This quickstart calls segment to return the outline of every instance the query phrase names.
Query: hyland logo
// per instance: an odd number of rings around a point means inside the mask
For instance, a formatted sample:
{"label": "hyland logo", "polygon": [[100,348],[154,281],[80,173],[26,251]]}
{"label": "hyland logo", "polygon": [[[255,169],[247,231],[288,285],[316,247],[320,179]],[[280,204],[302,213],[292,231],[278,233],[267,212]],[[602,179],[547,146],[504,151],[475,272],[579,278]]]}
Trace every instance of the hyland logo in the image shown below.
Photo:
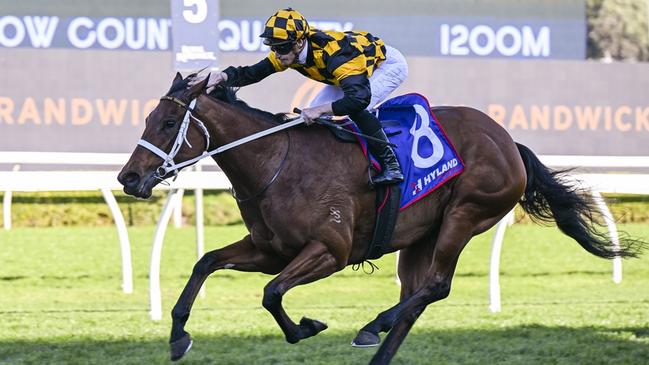
{"label": "hyland logo", "polygon": [[451,169],[456,167],[459,163],[457,158],[453,158],[430,172],[422,178],[419,178],[416,183],[412,184],[413,188],[412,192],[412,196],[414,196],[423,190],[427,186],[435,181],[435,179]]}

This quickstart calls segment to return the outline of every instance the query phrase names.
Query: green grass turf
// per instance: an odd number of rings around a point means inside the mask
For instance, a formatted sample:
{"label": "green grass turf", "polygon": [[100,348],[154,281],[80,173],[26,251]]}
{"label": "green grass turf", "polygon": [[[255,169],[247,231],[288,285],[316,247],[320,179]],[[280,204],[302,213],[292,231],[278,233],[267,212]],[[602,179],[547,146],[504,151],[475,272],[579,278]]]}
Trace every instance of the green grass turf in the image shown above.
{"label": "green grass turf", "polygon": [[[432,305],[422,314],[392,363],[396,364],[649,364],[649,257],[624,261],[624,279],[618,286],[611,281],[611,263],[591,256],[556,229],[516,224],[507,231],[502,257],[501,276],[503,311],[497,315],[488,312],[488,269],[492,231],[474,239],[461,256],[450,297]],[[169,313],[196,260],[193,228],[169,229],[163,252],[162,277],[164,319],[156,323],[148,318],[148,264],[153,228],[130,228],[135,280],[135,294],[122,294],[119,250],[116,231],[111,228],[62,228],[20,228],[0,232],[0,364],[169,364],[167,343],[170,326]],[[272,278],[261,274],[218,271],[206,281],[207,296],[197,300],[187,327],[196,342],[181,364],[366,364],[376,349],[354,349],[349,344],[358,329],[397,301],[399,289],[394,280],[394,254],[375,261],[381,269],[371,275],[347,269],[329,278],[289,291],[283,303],[295,322],[304,316],[328,322],[329,330],[295,345],[287,344],[274,320],[261,306],[262,287]],[[206,247],[218,248],[243,236],[245,228],[236,226],[206,228]],[[635,236],[649,238],[649,225],[633,224],[622,227]]]}

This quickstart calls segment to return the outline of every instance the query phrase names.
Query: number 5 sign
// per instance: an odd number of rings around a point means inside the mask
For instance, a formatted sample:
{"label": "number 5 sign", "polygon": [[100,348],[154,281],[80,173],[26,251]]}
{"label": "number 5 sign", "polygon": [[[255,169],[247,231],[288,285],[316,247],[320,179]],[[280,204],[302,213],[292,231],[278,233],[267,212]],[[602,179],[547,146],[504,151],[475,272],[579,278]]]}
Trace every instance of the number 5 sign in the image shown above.
{"label": "number 5 sign", "polygon": [[184,70],[195,71],[206,67],[214,69],[218,67],[218,47],[219,35],[218,31],[219,11],[219,0],[171,0],[172,29],[174,64],[175,70]]}

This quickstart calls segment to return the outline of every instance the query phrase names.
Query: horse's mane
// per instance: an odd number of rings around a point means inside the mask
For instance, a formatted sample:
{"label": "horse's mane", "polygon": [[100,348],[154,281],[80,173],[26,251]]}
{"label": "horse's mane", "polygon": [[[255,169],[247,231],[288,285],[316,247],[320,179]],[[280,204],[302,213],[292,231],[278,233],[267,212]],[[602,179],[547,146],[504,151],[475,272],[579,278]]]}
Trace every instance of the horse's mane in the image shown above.
{"label": "horse's mane", "polygon": [[[222,84],[220,85],[216,85],[208,95],[216,99],[239,108],[249,113],[266,120],[269,120],[275,123],[283,123],[287,116],[283,113],[275,114],[251,107],[244,101],[237,98],[236,94],[240,88],[227,86]],[[189,81],[196,74],[193,74],[185,78],[175,81],[167,93],[168,96],[187,89]]]}
{"label": "horse's mane", "polygon": [[275,114],[249,106],[246,102],[238,98],[236,94],[238,92],[239,88],[222,85],[217,85],[208,95],[216,99],[239,108],[249,113],[264,119],[268,119],[275,123],[282,123],[286,117],[284,113]]}

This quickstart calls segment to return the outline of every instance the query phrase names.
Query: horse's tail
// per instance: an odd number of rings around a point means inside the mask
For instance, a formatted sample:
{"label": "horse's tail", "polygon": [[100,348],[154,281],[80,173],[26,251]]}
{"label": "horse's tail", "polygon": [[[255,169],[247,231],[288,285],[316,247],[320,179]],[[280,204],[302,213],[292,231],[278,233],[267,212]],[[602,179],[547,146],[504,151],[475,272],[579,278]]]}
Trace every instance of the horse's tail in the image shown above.
{"label": "horse's tail", "polygon": [[516,143],[524,163],[527,174],[527,185],[520,203],[524,210],[537,222],[550,222],[554,220],[561,231],[575,240],[587,251],[602,258],[627,257],[637,257],[640,252],[647,244],[640,240],[629,238],[626,234],[620,235],[619,248],[615,248],[606,234],[602,232],[602,225],[594,219],[596,204],[586,192],[577,187],[566,182],[562,177],[570,170],[553,171],[546,167],[531,150],[522,144]]}

